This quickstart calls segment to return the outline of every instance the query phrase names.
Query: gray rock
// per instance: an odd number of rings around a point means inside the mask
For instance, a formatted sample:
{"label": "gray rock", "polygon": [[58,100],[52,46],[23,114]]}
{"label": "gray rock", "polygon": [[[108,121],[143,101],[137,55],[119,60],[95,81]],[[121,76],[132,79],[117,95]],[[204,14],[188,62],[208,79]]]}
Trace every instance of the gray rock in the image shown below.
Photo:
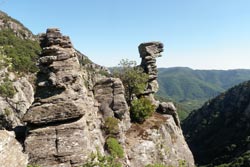
{"label": "gray rock", "polygon": [[174,105],[172,102],[163,102],[159,104],[159,106],[156,111],[160,113],[165,114],[172,115],[173,118],[177,126],[180,127],[180,122],[176,107]]}
{"label": "gray rock", "polygon": [[70,123],[66,123],[56,126],[51,126],[30,130],[29,135],[25,142],[25,147],[26,151],[29,155],[29,163],[38,164],[44,167],[49,167],[56,164],[57,167],[64,165],[65,166],[78,166],[82,164],[88,157],[91,152],[95,150],[95,146],[93,141],[87,129],[86,119],[83,118],[78,121]]}
{"label": "gray rock", "polygon": [[130,166],[145,166],[149,164],[154,164],[158,163],[163,164],[167,166],[179,166],[179,162],[181,161],[186,163],[186,166],[194,166],[194,160],[192,154],[187,145],[183,136],[181,129],[177,127],[172,117],[168,115],[155,114],[145,122],[141,126],[134,124],[129,130],[126,134],[126,147],[125,147],[127,154],[128,158],[130,161]]}
{"label": "gray rock", "polygon": [[15,138],[14,132],[4,131],[6,130],[0,130],[0,156],[0,161],[1,167],[27,167],[28,161],[28,155],[27,155],[22,152],[23,148],[22,147]]}
{"label": "gray rock", "polygon": [[22,78],[17,79],[17,81],[13,82],[13,86],[15,87],[16,93],[13,98],[8,98],[0,97],[0,129],[13,129],[17,126],[19,126],[23,125],[22,118],[23,116],[31,105],[34,100],[34,92],[33,88],[31,84],[26,77],[22,77]]}
{"label": "gray rock", "polygon": [[139,45],[138,49],[139,49],[140,56],[142,59],[141,64],[140,66],[145,70],[143,71],[149,75],[148,87],[146,89],[145,93],[155,93],[157,92],[159,88],[157,80],[157,72],[158,72],[156,64],[156,58],[161,56],[160,53],[163,52],[163,44],[159,42],[150,42],[146,43],[143,43]]}
{"label": "gray rock", "polygon": [[50,104],[44,104],[40,106],[37,106],[31,107],[27,114],[24,116],[23,121],[24,121],[31,124],[44,124],[62,121],[71,120],[77,118],[81,118],[85,113],[85,109],[72,101],[70,102],[63,102],[54,104],[48,103]]}
{"label": "gray rock", "polygon": [[113,111],[115,116],[120,119],[123,119],[125,113],[128,112],[128,106],[124,96],[124,88],[122,83],[120,79],[116,78],[105,78],[100,80],[95,84],[94,89],[94,94],[97,101],[103,105],[109,106],[112,111]]}
{"label": "gray rock", "polygon": [[36,164],[45,167],[77,167],[81,165],[89,158],[90,154],[98,148],[101,153],[104,153],[103,146],[105,142],[101,129],[103,116],[100,113],[98,108],[95,104],[95,100],[93,96],[86,88],[84,79],[81,74],[81,70],[77,55],[68,37],[62,36],[58,29],[48,29],[46,34],[41,35],[42,44],[44,47],[40,59],[40,71],[37,78],[36,100],[25,115],[23,120],[28,123],[29,131],[25,143],[25,150],[29,155],[29,164]]}

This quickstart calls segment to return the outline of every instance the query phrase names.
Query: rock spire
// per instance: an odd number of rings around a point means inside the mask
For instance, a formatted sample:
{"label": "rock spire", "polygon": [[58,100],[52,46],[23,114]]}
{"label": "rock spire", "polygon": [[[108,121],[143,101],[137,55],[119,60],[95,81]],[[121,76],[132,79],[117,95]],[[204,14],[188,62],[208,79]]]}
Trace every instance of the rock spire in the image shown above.
{"label": "rock spire", "polygon": [[139,50],[140,56],[142,60],[141,61],[141,66],[148,75],[149,75],[148,86],[146,90],[147,93],[155,93],[157,92],[159,88],[157,80],[157,74],[158,72],[156,62],[156,58],[161,56],[161,52],[163,52],[163,48],[164,46],[162,43],[158,42],[147,42],[149,43],[144,43],[140,44],[138,48]]}

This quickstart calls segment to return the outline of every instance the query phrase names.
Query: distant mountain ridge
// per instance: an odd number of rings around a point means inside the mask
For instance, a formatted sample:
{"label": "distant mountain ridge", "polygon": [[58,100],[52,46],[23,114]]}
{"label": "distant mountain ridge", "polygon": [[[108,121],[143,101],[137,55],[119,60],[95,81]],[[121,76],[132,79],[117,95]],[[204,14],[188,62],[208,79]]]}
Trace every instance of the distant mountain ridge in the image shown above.
{"label": "distant mountain ridge", "polygon": [[[198,108],[206,101],[225,91],[231,87],[245,81],[250,80],[250,69],[221,70],[194,70],[190,68],[186,67],[174,67],[170,68],[159,68],[158,76],[158,80],[160,89],[159,88],[158,96],[165,97],[175,101],[183,106],[185,112],[189,112],[194,109]],[[184,117],[189,113],[185,113]]]}

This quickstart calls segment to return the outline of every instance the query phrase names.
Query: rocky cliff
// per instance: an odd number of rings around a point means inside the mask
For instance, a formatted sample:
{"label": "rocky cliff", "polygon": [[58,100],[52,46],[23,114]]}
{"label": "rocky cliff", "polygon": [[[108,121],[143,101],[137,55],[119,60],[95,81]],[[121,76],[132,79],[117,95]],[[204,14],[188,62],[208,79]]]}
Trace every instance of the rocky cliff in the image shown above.
{"label": "rocky cliff", "polygon": [[249,122],[250,114],[250,81],[238,85],[230,89],[226,92],[221,94],[215,98],[205,103],[203,107],[191,113],[189,117],[183,122],[183,129],[188,143],[194,155],[196,162],[200,165],[214,166],[218,165],[233,166],[250,166],[249,156],[250,158],[249,149],[249,141],[250,126]]}
{"label": "rocky cliff", "polygon": [[[149,98],[156,108],[156,112],[142,124],[137,124],[131,123],[130,118],[129,107],[125,98],[125,90],[120,79],[111,77],[110,73],[106,68],[93,63],[89,59],[74,48],[69,37],[62,35],[58,28],[52,28],[39,36],[42,51],[38,59],[38,65],[39,69],[34,84],[27,78],[30,74],[24,77],[17,77],[14,71],[13,75],[7,70],[9,81],[14,85],[13,97],[8,97],[2,96],[0,109],[1,113],[0,125],[2,129],[15,130],[16,136],[21,145],[12,144],[18,150],[13,153],[13,159],[22,156],[22,163],[20,162],[20,167],[24,167],[28,164],[37,165],[44,167],[77,167],[87,163],[96,163],[100,160],[101,155],[107,158],[105,163],[110,163],[110,156],[115,159],[111,163],[117,163],[123,166],[145,166],[149,164],[159,164],[177,166],[184,164],[187,166],[194,166],[193,157],[183,137],[175,107],[172,103],[160,103],[154,99],[154,93],[158,90],[156,59],[163,50],[163,45],[158,42],[143,43],[139,46],[139,50],[142,60],[142,67],[149,77],[143,96]],[[2,144],[7,143],[11,146],[12,140],[17,141],[13,138],[6,137]],[[115,149],[119,148],[123,153],[116,157],[111,148]],[[12,163],[12,161],[7,159],[0,159],[2,164]],[[6,136],[6,131],[0,131],[0,135]],[[99,159],[92,159],[94,155],[98,155]],[[14,104],[15,108],[11,108]]]}

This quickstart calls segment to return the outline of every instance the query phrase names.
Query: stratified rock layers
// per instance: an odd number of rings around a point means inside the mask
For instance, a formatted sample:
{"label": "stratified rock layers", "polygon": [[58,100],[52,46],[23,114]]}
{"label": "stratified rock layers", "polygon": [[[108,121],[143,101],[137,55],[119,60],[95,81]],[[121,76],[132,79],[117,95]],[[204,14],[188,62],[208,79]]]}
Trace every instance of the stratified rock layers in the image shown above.
{"label": "stratified rock layers", "polygon": [[37,81],[37,88],[35,96],[35,101],[24,117],[24,121],[28,123],[29,131],[28,135],[25,141],[25,150],[29,155],[29,164],[37,164],[46,167],[58,166],[63,167],[79,166],[85,162],[91,152],[99,148],[102,153],[104,141],[101,130],[101,118],[98,114],[98,106],[95,106],[94,98],[89,96],[82,77],[80,74],[80,65],[78,61],[77,55],[68,37],[62,35],[58,29],[48,29],[46,34],[41,36],[41,42],[43,49],[41,56],[39,60],[40,70]]}
{"label": "stratified rock layers", "polygon": [[149,76],[148,86],[146,90],[147,90],[147,93],[155,93],[157,92],[159,87],[158,85],[157,78],[157,74],[158,72],[156,62],[156,58],[161,56],[161,54],[159,53],[163,52],[163,44],[159,42],[149,42],[147,43],[143,43],[139,45],[138,50],[139,48],[140,57],[142,58],[141,65],[141,66],[144,70]]}
{"label": "stratified rock layers", "polygon": [[41,35],[40,39],[43,50],[39,60],[39,64],[40,70],[37,76],[37,85],[34,102],[25,115],[23,119],[27,123],[28,129],[28,134],[25,141],[25,151],[29,156],[29,164],[35,164],[45,167],[77,167],[83,164],[88,160],[91,153],[99,150],[101,154],[105,154],[105,139],[108,137],[103,130],[103,125],[107,117],[114,117],[118,119],[119,132],[116,136],[118,140],[124,149],[124,158],[120,160],[124,166],[144,166],[148,164],[162,163],[168,165],[178,165],[179,161],[184,161],[190,166],[194,165],[193,157],[183,137],[182,132],[179,126],[179,120],[174,105],[170,103],[159,103],[154,98],[154,94],[158,89],[156,59],[163,50],[163,45],[160,43],[144,43],[140,45],[139,49],[142,60],[142,66],[145,72],[149,75],[148,86],[143,95],[151,99],[156,106],[159,113],[156,113],[142,125],[133,124],[131,127],[127,103],[124,96],[124,88],[120,79],[105,76],[98,74],[101,68],[96,71],[91,65],[80,65],[79,60],[79,53],[73,47],[70,41],[69,37],[63,36],[58,29],[48,29],[46,34]]}

